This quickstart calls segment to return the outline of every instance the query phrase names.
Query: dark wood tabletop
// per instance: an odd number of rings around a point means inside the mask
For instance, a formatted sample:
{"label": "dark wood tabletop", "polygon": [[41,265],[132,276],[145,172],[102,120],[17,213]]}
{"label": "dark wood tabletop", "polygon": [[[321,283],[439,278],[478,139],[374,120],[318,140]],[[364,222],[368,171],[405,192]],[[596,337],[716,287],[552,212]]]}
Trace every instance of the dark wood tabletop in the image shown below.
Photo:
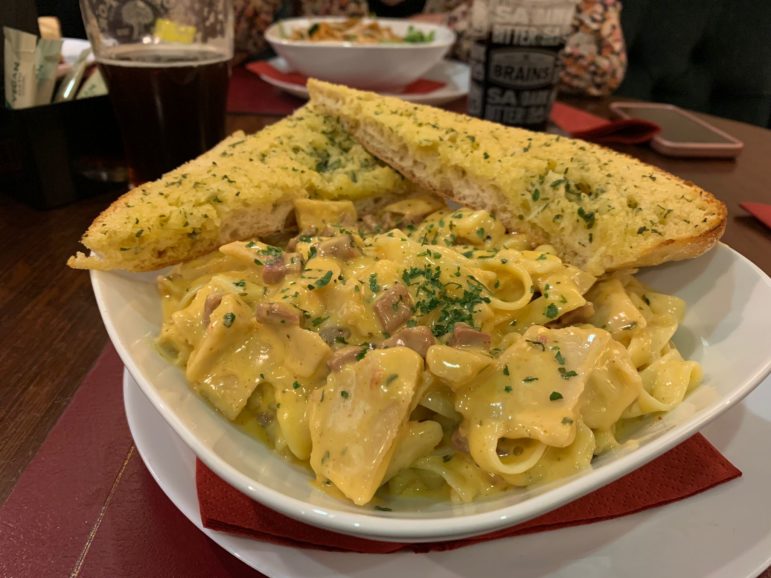
{"label": "dark wood tabletop", "polygon": [[[91,291],[89,274],[66,267],[66,258],[79,249],[78,240],[93,218],[115,199],[116,194],[88,198],[58,209],[39,211],[0,194],[0,396],[0,504],[6,499],[19,475],[41,444],[108,340]],[[674,159],[661,156],[645,146],[619,146],[615,148],[691,181],[714,194],[728,206],[728,224],[723,241],[750,259],[767,273],[771,275],[771,231],[740,208],[739,202],[747,201],[771,203],[770,169],[771,131],[741,123],[709,117],[713,124],[745,142],[745,149],[737,160]],[[258,115],[229,115],[228,130],[241,129],[251,133],[279,118]],[[569,100],[570,104],[604,115],[607,111],[607,101]]]}

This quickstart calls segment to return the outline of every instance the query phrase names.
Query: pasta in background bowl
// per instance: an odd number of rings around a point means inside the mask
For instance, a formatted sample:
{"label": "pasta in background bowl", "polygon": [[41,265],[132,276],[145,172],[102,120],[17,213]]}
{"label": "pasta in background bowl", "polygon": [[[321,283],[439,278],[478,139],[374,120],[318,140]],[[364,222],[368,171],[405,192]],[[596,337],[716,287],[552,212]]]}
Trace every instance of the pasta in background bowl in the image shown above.
{"label": "pasta in background bowl", "polygon": [[326,494],[312,485],[308,471],[273,454],[269,448],[230,425],[189,388],[181,371],[161,358],[153,342],[160,331],[162,312],[152,276],[92,272],[93,287],[107,328],[126,366],[163,416],[209,467],[239,490],[282,513],[320,527],[369,538],[402,541],[430,541],[471,536],[526,520],[589,492],[638,467],[677,444],[746,395],[769,372],[770,358],[763,334],[771,324],[771,316],[766,305],[771,298],[771,284],[768,278],[744,258],[723,245],[697,260],[661,266],[641,273],[641,280],[654,290],[679,296],[688,304],[685,318],[674,340],[684,357],[702,365],[705,381],[671,412],[638,428],[626,442],[595,459],[594,467],[556,481],[499,494],[468,503],[418,500],[394,496],[380,509],[363,509]]}
{"label": "pasta in background bowl", "polygon": [[[307,76],[358,88],[386,91],[397,91],[415,81],[440,62],[454,44],[456,36],[452,30],[441,25],[397,19],[377,18],[376,22],[396,37],[407,38],[420,36],[421,42],[386,42],[364,43],[346,40],[332,41],[317,41],[291,38],[295,30],[305,31],[323,23],[342,23],[348,19],[336,17],[313,17],[282,20],[272,25],[265,33],[266,39],[279,56],[283,57],[293,69]],[[364,24],[371,22],[368,18],[363,20]]]}

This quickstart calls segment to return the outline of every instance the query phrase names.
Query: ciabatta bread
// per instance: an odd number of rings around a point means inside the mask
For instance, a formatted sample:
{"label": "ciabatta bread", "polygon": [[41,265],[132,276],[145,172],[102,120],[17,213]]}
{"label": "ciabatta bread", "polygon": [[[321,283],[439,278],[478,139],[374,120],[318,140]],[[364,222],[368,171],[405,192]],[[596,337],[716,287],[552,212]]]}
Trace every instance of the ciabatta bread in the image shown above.
{"label": "ciabatta bread", "polygon": [[568,138],[507,127],[462,115],[310,79],[308,87],[314,106],[341,119],[345,127],[367,150],[422,187],[470,207],[486,209],[495,214],[509,229],[525,233],[535,243],[551,243],[565,260],[597,275],[610,270],[645,266],[698,256],[713,246],[722,235],[726,221],[726,207],[706,191],[664,171],[598,145]]}
{"label": "ciabatta bread", "polygon": [[94,254],[79,253],[69,259],[68,265],[75,268],[149,271],[205,254],[230,241],[271,235],[282,232],[296,198],[313,198],[354,201],[361,212],[373,211],[398,195],[416,191],[414,185],[363,149],[341,127],[337,120],[318,114],[307,105],[291,116],[253,135],[235,134],[200,157],[170,172],[158,180],[133,189],[119,198],[94,221],[80,241]]}

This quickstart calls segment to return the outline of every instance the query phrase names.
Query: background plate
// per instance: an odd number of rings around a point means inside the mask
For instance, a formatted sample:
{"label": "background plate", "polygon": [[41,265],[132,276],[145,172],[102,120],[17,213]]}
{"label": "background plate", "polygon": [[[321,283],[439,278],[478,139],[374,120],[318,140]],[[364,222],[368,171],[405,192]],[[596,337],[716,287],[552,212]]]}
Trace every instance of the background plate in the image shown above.
{"label": "background plate", "polygon": [[[422,78],[445,83],[444,87],[429,93],[421,94],[392,94],[382,93],[390,96],[396,96],[410,102],[429,105],[440,105],[465,96],[469,91],[470,74],[468,65],[457,61],[443,60],[426,73]],[[264,75],[259,75],[262,80],[289,93],[304,99],[308,99],[308,91],[304,85],[281,81]],[[283,58],[277,57],[268,61],[273,67],[284,73],[291,72],[291,68]]]}

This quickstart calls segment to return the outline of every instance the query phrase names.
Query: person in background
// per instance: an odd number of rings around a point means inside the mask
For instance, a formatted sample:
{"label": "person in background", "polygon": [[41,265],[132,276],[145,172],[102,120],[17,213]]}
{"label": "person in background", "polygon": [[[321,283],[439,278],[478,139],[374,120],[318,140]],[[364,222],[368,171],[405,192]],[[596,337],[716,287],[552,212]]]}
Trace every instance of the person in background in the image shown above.
{"label": "person in background", "polygon": [[[236,51],[244,57],[256,55],[265,51],[264,31],[274,19],[294,15],[333,15],[359,17],[374,14],[384,17],[410,17],[416,20],[445,24],[457,32],[459,38],[450,56],[467,61],[470,47],[467,31],[472,0],[296,0],[295,4],[288,7],[279,0],[234,0],[236,11]],[[625,46],[620,21],[621,4],[619,0],[580,0],[573,23],[573,33],[568,39],[564,54],[564,64],[559,88],[564,92],[594,96],[604,96],[612,93],[623,80],[627,62]]]}

